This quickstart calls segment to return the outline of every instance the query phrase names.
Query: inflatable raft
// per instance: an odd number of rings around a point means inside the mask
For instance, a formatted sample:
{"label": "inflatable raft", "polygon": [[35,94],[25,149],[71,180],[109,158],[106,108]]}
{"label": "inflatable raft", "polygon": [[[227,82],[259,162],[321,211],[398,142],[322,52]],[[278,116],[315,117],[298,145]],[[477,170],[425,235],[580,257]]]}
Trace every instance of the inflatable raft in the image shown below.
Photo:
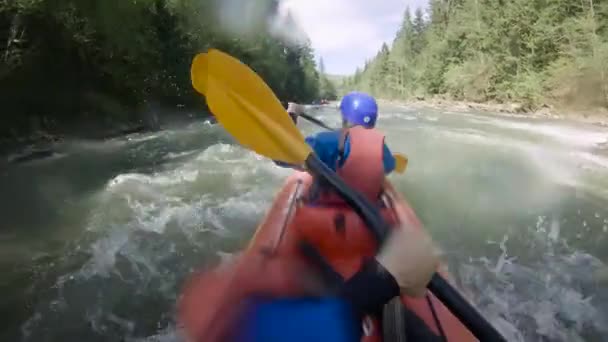
{"label": "inflatable raft", "polygon": [[[378,252],[375,240],[358,215],[344,203],[333,203],[328,206],[314,206],[306,203],[312,182],[311,176],[304,172],[296,172],[286,180],[266,215],[258,227],[247,249],[232,262],[209,272],[194,275],[187,283],[179,305],[179,318],[189,341],[213,342],[230,340],[224,335],[232,333],[230,326],[239,316],[239,310],[244,299],[251,295],[266,293],[275,296],[299,296],[305,280],[322,278],[323,287],[338,285],[358,271],[365,259],[373,257]],[[412,298],[405,296],[394,299],[386,305],[381,312],[372,313],[362,321],[364,342],[389,341],[445,341],[464,342],[477,341],[464,326],[435,296],[428,292],[424,298]],[[387,180],[380,205],[384,218],[394,228],[406,225],[419,230],[422,226],[412,209]]]}
{"label": "inflatable raft", "polygon": [[[377,251],[377,246],[371,234],[357,214],[346,205],[318,206],[306,205],[305,200],[312,182],[311,176],[304,172],[296,172],[288,178],[257,230],[251,241],[247,253],[258,252],[275,254],[279,257],[300,257],[318,265],[319,269],[328,277],[347,279],[357,272],[364,260],[374,256]],[[363,323],[365,336],[362,341],[404,341],[408,332],[416,329],[405,323],[424,324],[437,336],[445,336],[446,341],[477,341],[461,322],[429,291],[424,298],[414,298],[403,296],[386,305],[383,313],[374,318],[370,317]],[[387,180],[381,205],[384,218],[394,227],[406,224],[417,229],[422,229],[421,223],[407,202],[395,190]],[[301,242],[306,241],[308,246],[314,247],[311,253],[304,253]],[[414,319],[405,319],[414,315]],[[445,276],[445,272],[438,270]]]}

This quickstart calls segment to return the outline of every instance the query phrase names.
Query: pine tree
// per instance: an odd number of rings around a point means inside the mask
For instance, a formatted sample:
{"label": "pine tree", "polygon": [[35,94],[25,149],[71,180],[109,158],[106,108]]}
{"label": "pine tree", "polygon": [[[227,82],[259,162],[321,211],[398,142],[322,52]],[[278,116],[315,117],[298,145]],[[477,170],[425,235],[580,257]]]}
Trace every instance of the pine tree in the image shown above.
{"label": "pine tree", "polygon": [[608,2],[596,0],[571,1],[567,0],[430,0],[427,20],[421,9],[415,11],[413,18],[409,9],[405,9],[402,23],[389,50],[385,44],[371,61],[366,61],[362,70],[349,79],[349,85],[354,88],[366,89],[381,97],[404,97],[441,94],[464,100],[483,101],[517,101],[531,109],[548,100],[564,104],[608,107],[608,30]]}

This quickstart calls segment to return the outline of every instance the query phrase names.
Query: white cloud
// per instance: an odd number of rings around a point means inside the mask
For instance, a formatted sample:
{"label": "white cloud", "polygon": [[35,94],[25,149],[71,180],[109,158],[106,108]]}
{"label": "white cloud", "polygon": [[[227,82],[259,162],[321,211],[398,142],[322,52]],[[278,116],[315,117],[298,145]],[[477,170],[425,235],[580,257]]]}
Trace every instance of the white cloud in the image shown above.
{"label": "white cloud", "polygon": [[391,43],[400,24],[403,13],[407,5],[412,9],[426,6],[428,0],[381,0],[377,1],[365,0],[284,0],[282,5],[289,10],[310,39],[317,55],[323,57],[327,72],[339,74],[352,74],[358,66],[362,66],[365,60],[374,56],[383,42]]}
{"label": "white cloud", "polygon": [[348,0],[289,0],[284,4],[291,11],[298,22],[311,39],[315,48],[322,52],[330,52],[353,47],[364,47],[369,44],[363,43],[377,38],[377,32],[370,21],[360,19],[363,15],[356,6],[350,6]]}

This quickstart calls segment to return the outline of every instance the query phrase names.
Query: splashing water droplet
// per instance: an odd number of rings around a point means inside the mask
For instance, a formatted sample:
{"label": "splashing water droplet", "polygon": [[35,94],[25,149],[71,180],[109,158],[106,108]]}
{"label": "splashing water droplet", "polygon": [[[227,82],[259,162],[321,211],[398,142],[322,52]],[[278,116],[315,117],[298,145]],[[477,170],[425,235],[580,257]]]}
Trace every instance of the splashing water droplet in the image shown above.
{"label": "splashing water droplet", "polygon": [[551,223],[551,225],[549,235],[549,239],[550,239],[555,242],[556,241],[558,240],[560,232],[560,225],[558,220],[554,217]]}

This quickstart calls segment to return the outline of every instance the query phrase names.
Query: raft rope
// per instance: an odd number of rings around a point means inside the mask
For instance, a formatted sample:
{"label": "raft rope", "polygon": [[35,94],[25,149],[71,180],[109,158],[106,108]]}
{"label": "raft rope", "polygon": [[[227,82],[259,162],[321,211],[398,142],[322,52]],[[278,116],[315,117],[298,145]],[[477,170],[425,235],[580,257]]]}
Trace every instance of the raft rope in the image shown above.
{"label": "raft rope", "polygon": [[275,253],[283,239],[285,232],[293,213],[294,209],[296,205],[299,200],[300,193],[300,189],[303,183],[301,179],[298,179],[296,187],[293,194],[290,200],[290,205],[289,205],[287,214],[284,221],[281,229],[272,249],[272,253]]}
{"label": "raft rope", "polygon": [[428,293],[425,296],[426,299],[432,314],[435,324],[439,331],[441,339],[445,342],[447,342],[447,338],[444,331],[438,316],[431,298]]}

